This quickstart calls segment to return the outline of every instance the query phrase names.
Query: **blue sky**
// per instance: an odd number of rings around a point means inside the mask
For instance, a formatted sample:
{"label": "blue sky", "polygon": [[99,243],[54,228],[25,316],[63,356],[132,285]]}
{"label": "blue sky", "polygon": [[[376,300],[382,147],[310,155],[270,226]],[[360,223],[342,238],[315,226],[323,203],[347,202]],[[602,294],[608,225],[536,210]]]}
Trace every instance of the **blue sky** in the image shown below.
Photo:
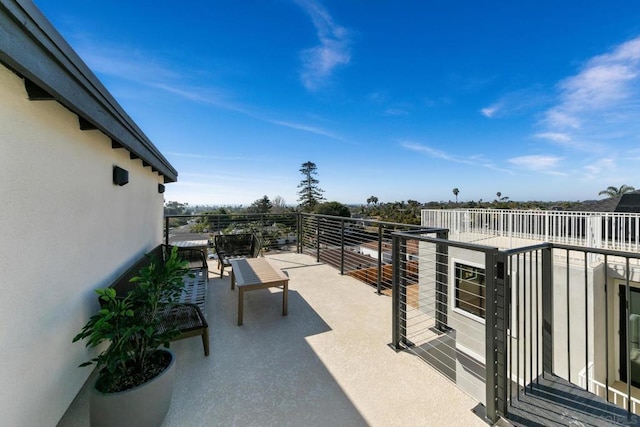
{"label": "blue sky", "polygon": [[318,178],[328,200],[364,204],[372,194],[382,202],[452,200],[454,186],[460,189],[459,200],[493,200],[498,191],[514,200],[581,200],[598,198],[598,192],[608,186],[627,184],[640,188],[640,6],[638,0],[602,1],[483,1],[281,0],[168,1],[34,0],[38,6],[178,171],[178,182],[167,186],[165,200],[214,205],[249,204],[265,195],[296,205],[301,163],[312,161],[318,166]]}

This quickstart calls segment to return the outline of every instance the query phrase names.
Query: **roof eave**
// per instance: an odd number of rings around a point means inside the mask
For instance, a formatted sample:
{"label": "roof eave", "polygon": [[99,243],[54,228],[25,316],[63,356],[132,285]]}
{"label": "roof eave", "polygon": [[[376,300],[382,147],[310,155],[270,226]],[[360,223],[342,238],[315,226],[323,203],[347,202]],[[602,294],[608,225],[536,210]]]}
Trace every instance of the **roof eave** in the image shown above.
{"label": "roof eave", "polygon": [[162,175],[165,183],[177,181],[178,173],[128,115],[92,72],[34,4],[28,0],[1,0],[0,5],[0,31],[3,35],[0,39],[0,60],[23,77],[39,86],[64,106],[94,126],[118,144]]}

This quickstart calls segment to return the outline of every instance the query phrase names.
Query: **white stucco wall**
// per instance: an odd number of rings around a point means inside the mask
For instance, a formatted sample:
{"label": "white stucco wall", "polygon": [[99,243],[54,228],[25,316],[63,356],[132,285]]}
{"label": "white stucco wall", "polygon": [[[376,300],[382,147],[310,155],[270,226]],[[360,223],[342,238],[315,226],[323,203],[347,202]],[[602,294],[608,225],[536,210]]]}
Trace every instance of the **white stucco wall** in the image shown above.
{"label": "white stucco wall", "polygon": [[[0,300],[0,416],[4,426],[48,426],[55,425],[88,377],[91,369],[76,367],[90,357],[82,344],[72,344],[72,339],[98,307],[93,289],[108,285],[134,259],[160,243],[162,238],[163,197],[156,188],[163,179],[149,167],[143,168],[141,160],[131,160],[126,149],[112,149],[110,139],[97,130],[80,131],[78,117],[55,101],[28,101],[22,79],[0,65],[0,254],[0,281],[2,292]],[[112,165],[117,165],[129,171],[129,183],[122,187],[112,184]]]}

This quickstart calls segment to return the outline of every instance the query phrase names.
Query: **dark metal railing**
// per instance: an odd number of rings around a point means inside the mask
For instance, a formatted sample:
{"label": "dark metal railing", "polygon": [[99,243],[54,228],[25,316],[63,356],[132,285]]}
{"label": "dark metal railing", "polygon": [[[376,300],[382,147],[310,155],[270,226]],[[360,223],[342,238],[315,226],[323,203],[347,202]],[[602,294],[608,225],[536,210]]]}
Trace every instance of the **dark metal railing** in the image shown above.
{"label": "dark metal railing", "polygon": [[313,214],[300,214],[300,251],[315,257],[318,262],[322,261],[335,267],[343,274],[351,276],[363,282],[375,287],[378,293],[390,293],[392,285],[392,233],[400,231],[420,230],[424,227],[367,219],[350,218]]}
{"label": "dark metal railing", "polygon": [[[392,296],[392,346],[418,355],[485,405],[487,418],[492,421],[507,415],[513,405],[547,374],[559,377],[634,413],[640,412],[640,401],[633,399],[631,350],[640,350],[640,319],[630,302],[637,291],[640,312],[640,287],[632,285],[640,281],[640,254],[548,243],[508,250],[448,240],[448,230],[371,220],[310,214],[293,213],[281,215],[240,214],[167,217],[165,234],[168,242],[190,234],[207,238],[217,233],[252,232],[260,235],[266,248],[285,248],[309,255],[375,288],[377,292]],[[616,381],[623,381],[625,391],[613,386]],[[616,340],[619,327],[624,339]],[[638,329],[638,337],[630,337]]]}
{"label": "dark metal railing", "polygon": [[220,234],[254,233],[259,237],[264,250],[297,247],[299,236],[298,229],[299,217],[298,213],[270,214],[229,213],[225,214],[177,215],[165,216],[164,238],[166,244],[187,240],[208,240],[211,247],[213,247],[213,235]]}
{"label": "dark metal railing", "polygon": [[[540,394],[542,378],[558,378],[627,410],[629,414],[640,412],[640,402],[632,397],[634,376],[640,377],[640,365],[632,361],[640,352],[640,286],[633,287],[640,279],[640,254],[548,243],[508,250],[452,241],[422,232],[399,232],[393,234],[393,316],[392,345],[419,356],[485,405],[487,418],[493,422],[508,414],[521,395]],[[419,247],[418,253],[410,252],[409,247]],[[624,384],[624,391],[613,384],[617,382]],[[615,340],[619,327],[621,333],[619,343]],[[595,404],[593,411],[597,413],[601,408]],[[536,384],[537,392],[531,393]]]}

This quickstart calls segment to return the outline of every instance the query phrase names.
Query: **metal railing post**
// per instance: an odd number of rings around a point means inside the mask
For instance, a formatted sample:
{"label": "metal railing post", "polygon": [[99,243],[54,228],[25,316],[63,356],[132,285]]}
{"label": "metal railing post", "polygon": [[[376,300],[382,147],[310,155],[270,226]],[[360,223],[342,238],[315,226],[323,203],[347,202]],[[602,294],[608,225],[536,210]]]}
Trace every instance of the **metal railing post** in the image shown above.
{"label": "metal railing post", "polygon": [[321,234],[320,223],[320,218],[316,217],[316,262],[320,262],[320,238]]}
{"label": "metal railing post", "polygon": [[413,344],[407,338],[407,266],[406,247],[407,237],[401,237],[398,241],[398,280],[398,292],[399,324],[399,331],[403,345],[411,347]]}
{"label": "metal railing post", "polygon": [[554,373],[553,358],[553,268],[552,245],[546,248],[542,249],[542,300],[541,304],[542,308],[542,346],[543,376],[547,373]]}
{"label": "metal railing post", "polygon": [[[448,257],[448,246],[445,244],[436,244],[436,276],[435,291],[436,311],[435,315],[436,319],[436,329],[445,333],[448,329],[448,270],[449,266]],[[440,239],[448,239],[448,231],[440,231],[435,235]]]}
{"label": "metal railing post", "polygon": [[344,219],[340,219],[340,237],[341,251],[340,272],[341,275],[344,275],[344,261],[345,255],[344,236],[345,232],[344,227]]}
{"label": "metal railing post", "polygon": [[383,229],[382,224],[378,224],[378,249],[377,272],[377,293],[381,295],[382,275],[382,270],[383,244],[382,246],[383,240]]}
{"label": "metal railing post", "polygon": [[401,339],[401,323],[400,296],[400,237],[394,235],[392,238],[392,316],[392,343],[395,349],[401,349],[400,341]]}
{"label": "metal railing post", "polygon": [[297,253],[302,253],[302,241],[303,237],[302,222],[302,213],[299,212],[297,215],[297,228],[296,232],[297,238],[296,246],[297,250]]}
{"label": "metal railing post", "polygon": [[486,410],[486,417],[493,423],[497,422],[500,416],[506,414],[507,406],[507,383],[506,379],[507,351],[506,316],[509,304],[506,297],[508,285],[508,279],[505,266],[507,258],[506,254],[497,251],[485,252],[486,280],[485,286],[486,296],[485,300],[486,368],[486,400],[485,404]]}

